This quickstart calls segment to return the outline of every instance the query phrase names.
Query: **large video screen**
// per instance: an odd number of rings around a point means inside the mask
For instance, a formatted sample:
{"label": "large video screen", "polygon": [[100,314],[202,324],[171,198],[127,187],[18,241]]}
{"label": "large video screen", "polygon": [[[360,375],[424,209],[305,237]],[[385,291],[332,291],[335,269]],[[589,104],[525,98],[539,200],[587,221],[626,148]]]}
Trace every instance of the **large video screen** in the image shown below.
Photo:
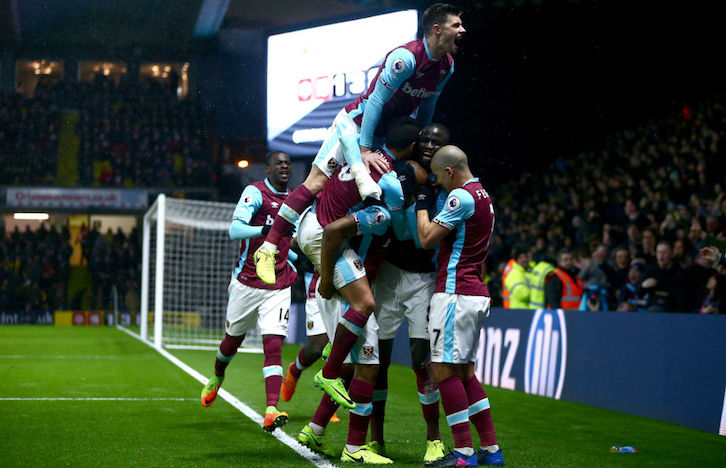
{"label": "large video screen", "polygon": [[293,156],[311,156],[316,154],[332,121],[341,108],[367,89],[369,80],[373,78],[385,54],[393,48],[415,39],[417,31],[418,15],[416,10],[407,10],[367,18],[349,21],[270,36],[268,40],[267,75],[267,131],[268,147],[270,151],[282,150]]}

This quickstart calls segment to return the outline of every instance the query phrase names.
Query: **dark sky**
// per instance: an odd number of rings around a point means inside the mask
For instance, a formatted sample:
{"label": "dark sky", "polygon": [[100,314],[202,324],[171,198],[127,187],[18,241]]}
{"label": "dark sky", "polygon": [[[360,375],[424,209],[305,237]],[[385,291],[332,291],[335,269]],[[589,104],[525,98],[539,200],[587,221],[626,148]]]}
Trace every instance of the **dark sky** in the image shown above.
{"label": "dark sky", "polygon": [[464,19],[469,32],[463,53],[457,58],[455,74],[439,101],[436,118],[449,125],[455,138],[479,166],[498,176],[516,174],[524,166],[535,168],[552,160],[555,155],[570,156],[600,142],[605,134],[644,122],[690,102],[722,92],[726,84],[723,61],[723,21],[708,3],[683,2],[677,7],[667,2],[588,2],[576,5],[563,1],[538,7],[525,6],[510,10],[470,11]]}

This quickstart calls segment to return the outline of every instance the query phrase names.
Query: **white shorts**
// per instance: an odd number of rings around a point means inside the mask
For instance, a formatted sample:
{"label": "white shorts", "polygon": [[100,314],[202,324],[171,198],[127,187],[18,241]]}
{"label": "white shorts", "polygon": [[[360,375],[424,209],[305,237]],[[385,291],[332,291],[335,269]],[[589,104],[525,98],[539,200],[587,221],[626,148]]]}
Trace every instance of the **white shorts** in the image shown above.
{"label": "white shorts", "polygon": [[429,325],[432,362],[458,364],[474,362],[479,339],[479,333],[484,320],[489,315],[490,297],[462,295],[446,293],[436,293],[432,295],[429,317]]}
{"label": "white shorts", "polygon": [[[300,220],[300,224],[297,235],[299,246],[314,266],[316,271],[320,271],[321,252],[323,232],[324,228],[319,223],[317,217],[313,210],[306,210],[303,214]],[[367,275],[363,263],[357,253],[344,244],[341,255],[336,262],[334,269],[333,280],[334,288],[339,289]]]}
{"label": "white shorts", "polygon": [[435,272],[423,273],[409,272],[401,269],[387,262],[382,263],[372,287],[376,308],[375,313],[379,328],[379,339],[393,339],[404,318],[409,322],[409,338],[428,339],[429,335],[427,327],[430,301],[435,289]]}
{"label": "white shorts", "polygon": [[287,336],[291,298],[291,288],[289,287],[279,290],[269,290],[250,287],[240,283],[235,277],[231,279],[228,289],[228,300],[226,316],[226,333],[235,337],[241,336],[254,329],[258,324],[262,335],[276,335]]}
{"label": "white shorts", "polygon": [[341,109],[335,118],[332,125],[329,129],[325,139],[313,161],[313,165],[318,167],[329,179],[337,168],[346,163],[342,148],[340,141],[341,136],[348,135],[360,136],[360,128],[352,119],[348,114],[345,109]]}
{"label": "white shorts", "polygon": [[[351,351],[344,361],[347,364],[379,365],[378,330],[378,325],[374,314],[371,314],[368,319]],[[329,339],[332,344],[337,326],[348,305],[339,294],[335,294],[332,298],[328,300],[323,298],[316,292],[316,297]]]}
{"label": "white shorts", "polygon": [[306,321],[306,336],[313,336],[327,333],[325,327],[316,298],[308,298],[305,303]]}

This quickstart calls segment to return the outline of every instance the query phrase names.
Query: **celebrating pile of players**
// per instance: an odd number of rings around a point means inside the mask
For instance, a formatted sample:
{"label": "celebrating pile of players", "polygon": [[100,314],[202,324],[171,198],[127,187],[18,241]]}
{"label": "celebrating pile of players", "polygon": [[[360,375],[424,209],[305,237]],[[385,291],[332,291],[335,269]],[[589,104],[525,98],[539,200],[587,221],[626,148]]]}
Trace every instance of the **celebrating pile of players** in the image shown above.
{"label": "celebrating pile of players", "polygon": [[[437,99],[454,70],[454,59],[464,33],[460,10],[448,4],[434,4],[422,14],[424,37],[389,51],[367,90],[338,113],[304,183],[288,195],[287,184],[291,168],[289,155],[278,151],[267,156],[267,178],[245,187],[234,213],[229,236],[241,240],[240,256],[230,282],[225,335],[216,356],[214,374],[202,391],[202,404],[211,405],[224,381],[225,370],[247,333],[258,325],[262,333],[264,353],[263,373],[268,401],[262,428],[269,432],[287,423],[288,414],[278,409],[279,398],[290,401],[302,372],[322,356],[327,357],[323,368],[313,377],[314,386],[324,391],[310,422],[299,430],[298,442],[323,455],[354,463],[388,464],[384,434],[388,374],[394,338],[404,319],[408,320],[411,358],[425,429],[421,451],[424,466],[504,465],[492,420],[489,400],[473,369],[480,328],[490,309],[490,297],[481,271],[494,229],[494,209],[487,191],[470,171],[467,154],[449,142],[449,131],[441,124],[431,123]],[[312,264],[316,274],[307,280],[306,321],[309,341],[283,374],[281,347],[287,332],[292,285],[296,279],[290,242],[295,242]],[[333,448],[325,436],[326,428],[340,406],[349,410],[348,438],[343,448]],[[453,451],[444,447],[439,429],[440,403],[453,437]],[[471,424],[481,443],[474,446]]]}

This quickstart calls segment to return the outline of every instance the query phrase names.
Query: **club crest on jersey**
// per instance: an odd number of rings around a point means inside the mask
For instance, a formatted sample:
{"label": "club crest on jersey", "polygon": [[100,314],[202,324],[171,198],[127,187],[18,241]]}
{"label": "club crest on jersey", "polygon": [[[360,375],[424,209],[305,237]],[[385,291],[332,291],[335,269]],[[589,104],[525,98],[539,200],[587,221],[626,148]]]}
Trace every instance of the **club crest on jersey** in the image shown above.
{"label": "club crest on jersey", "polygon": [[360,271],[364,270],[363,269],[363,265],[361,261],[359,260],[355,260],[354,262],[354,266]]}
{"label": "club crest on jersey", "polygon": [[375,225],[379,225],[385,222],[387,217],[384,213],[379,211],[375,214],[374,219],[374,223]]}
{"label": "club crest on jersey", "polygon": [[312,329],[314,325],[314,322],[312,321],[307,321],[307,327],[308,329]]}
{"label": "club crest on jersey", "polygon": [[335,170],[338,166],[338,162],[333,158],[331,158],[327,163],[328,168],[332,171],[333,170]]}
{"label": "club crest on jersey", "polygon": [[373,356],[374,348],[373,346],[363,346],[362,351],[363,349],[363,355],[367,357],[369,357]]}
{"label": "club crest on jersey", "polygon": [[461,206],[461,202],[459,198],[455,196],[451,196],[447,202],[447,204],[450,210],[456,210]]}
{"label": "club crest on jersey", "polygon": [[404,60],[399,58],[399,59],[394,60],[392,64],[392,68],[394,72],[398,74],[403,73],[406,69],[406,64]]}

